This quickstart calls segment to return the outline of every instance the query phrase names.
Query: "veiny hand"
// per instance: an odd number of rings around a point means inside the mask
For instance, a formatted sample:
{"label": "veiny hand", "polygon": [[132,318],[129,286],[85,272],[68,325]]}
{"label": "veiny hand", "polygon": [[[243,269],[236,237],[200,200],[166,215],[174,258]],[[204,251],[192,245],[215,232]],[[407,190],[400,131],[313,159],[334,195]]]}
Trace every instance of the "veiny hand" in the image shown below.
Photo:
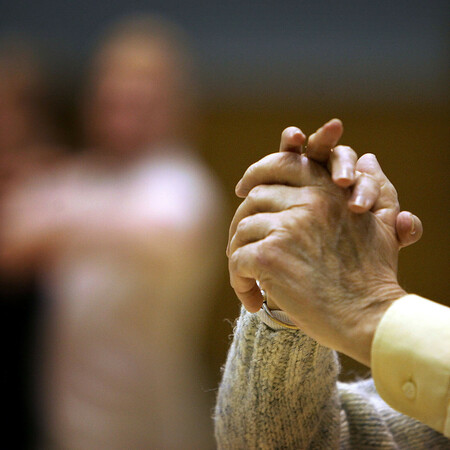
{"label": "veiny hand", "polygon": [[[363,213],[374,207],[374,211],[383,207],[383,202],[376,202],[380,195],[380,188],[386,194],[386,187],[382,178],[376,179],[371,175],[371,167],[365,161],[365,157],[358,161],[356,152],[348,146],[335,146],[343,135],[343,123],[338,119],[333,119],[325,124],[309,137],[305,154],[311,159],[326,164],[335,184],[344,188],[352,186],[348,201],[348,208],[356,213]],[[307,138],[299,128],[290,126],[282,132],[279,152],[269,155],[248,168],[236,187],[236,196],[246,198],[249,192],[255,187],[262,184],[283,184],[291,186],[299,186],[329,184],[329,179],[320,169],[312,167],[301,170],[295,164],[296,157],[279,153],[291,153],[300,155]],[[423,230],[422,223],[418,217],[407,211],[403,211],[398,214],[396,222],[396,233],[401,248],[416,242],[421,238]],[[229,230],[229,243],[234,235],[237,225],[241,219],[257,212],[250,201],[242,204],[236,213]],[[229,257],[229,244],[226,250]]]}
{"label": "veiny hand", "polygon": [[[302,329],[323,344],[342,351],[367,364],[370,359],[370,342],[377,322],[392,301],[405,293],[396,282],[397,257],[398,249],[418,239],[421,233],[421,222],[409,213],[398,214],[399,209],[395,189],[385,176],[373,155],[364,155],[355,165],[356,155],[346,146],[330,157],[330,148],[328,160],[335,184],[331,182],[324,168],[311,162],[307,157],[291,151],[304,143],[304,135],[290,128],[283,133],[281,150],[290,152],[270,155],[250,167],[237,187],[238,196],[249,194],[237,212],[230,229],[231,242],[229,246],[231,282],[238,296],[249,311],[256,311],[261,306],[262,297],[255,283],[257,278],[272,300],[272,305],[285,310]],[[311,137],[308,146],[311,153],[320,147],[321,160],[325,162],[323,141],[338,128],[333,123],[334,131],[329,132],[326,125]],[[352,193],[338,188],[339,180],[344,180],[343,185],[356,183]],[[364,197],[363,207],[351,208],[358,195]],[[373,212],[364,216],[354,214],[350,209],[361,212],[370,208]],[[363,173],[364,182],[357,182]],[[355,338],[359,345],[354,349]]]}
{"label": "veiny hand", "polygon": [[[307,139],[305,135],[299,128],[292,126],[285,129],[282,133],[279,152],[305,153],[308,158],[326,165],[336,186],[344,187],[352,187],[352,194],[349,198],[348,205],[353,212],[360,213],[366,212],[374,206],[375,201],[380,194],[380,186],[372,179],[371,174],[366,172],[364,163],[357,166],[357,153],[349,147],[342,145],[336,146],[343,134],[343,123],[338,119],[332,119],[321,127]],[[291,179],[283,180],[282,174],[276,172],[276,166],[270,168],[264,172],[260,171],[259,162],[249,168],[236,186],[236,193],[238,197],[245,198],[252,188],[260,184],[290,184]],[[422,223],[418,217],[407,211],[402,211],[398,216],[396,226],[398,239],[401,247],[407,246],[416,242],[421,238],[423,230]],[[299,183],[299,177],[294,182]],[[303,147],[307,140],[307,147]]]}

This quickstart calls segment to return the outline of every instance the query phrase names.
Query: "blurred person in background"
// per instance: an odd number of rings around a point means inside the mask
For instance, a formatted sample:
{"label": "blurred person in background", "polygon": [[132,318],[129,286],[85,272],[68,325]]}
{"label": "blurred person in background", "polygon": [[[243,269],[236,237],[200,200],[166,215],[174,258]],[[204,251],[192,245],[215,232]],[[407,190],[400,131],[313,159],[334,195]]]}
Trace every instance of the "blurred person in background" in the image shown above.
{"label": "blurred person in background", "polygon": [[151,17],[137,17],[121,21],[106,34],[94,56],[82,110],[86,141],[85,151],[38,179],[29,180],[9,195],[3,206],[4,225],[1,230],[3,269],[9,273],[37,270],[46,294],[46,302],[36,338],[39,342],[37,373],[35,381],[36,402],[41,422],[42,435],[39,443],[46,448],[84,449],[163,448],[211,448],[213,443],[210,407],[203,380],[205,374],[200,347],[217,262],[217,228],[222,207],[216,181],[187,144],[193,114],[191,64],[184,37],[173,24]]}
{"label": "blurred person in background", "polygon": [[[40,50],[32,43],[29,37],[18,35],[5,35],[0,38],[0,205],[4,203],[11,190],[55,164],[62,154],[49,93],[49,79],[43,63]],[[2,300],[0,304],[2,321],[1,332],[2,352],[3,358],[1,376],[1,383],[5,408],[8,412],[7,420],[4,424],[3,435],[5,443],[14,439],[18,448],[27,447],[33,439],[34,422],[29,399],[32,388],[29,384],[33,346],[32,334],[39,303],[39,291],[32,273],[16,273],[13,277],[0,270],[0,293]],[[18,435],[16,429],[25,430]]]}
{"label": "blurred person in background", "polygon": [[31,44],[28,38],[20,36],[2,36],[0,40],[0,187],[0,194],[19,178],[31,176],[38,168],[54,162],[60,154],[58,139],[50,100],[48,75],[40,58],[40,51]]}

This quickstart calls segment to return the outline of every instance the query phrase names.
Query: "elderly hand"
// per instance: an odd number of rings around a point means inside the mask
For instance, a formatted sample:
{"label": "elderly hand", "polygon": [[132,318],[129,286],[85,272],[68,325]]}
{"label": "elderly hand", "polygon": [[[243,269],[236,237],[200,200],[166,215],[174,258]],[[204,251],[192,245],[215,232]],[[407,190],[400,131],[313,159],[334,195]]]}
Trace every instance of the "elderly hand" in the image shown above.
{"label": "elderly hand", "polygon": [[[339,119],[331,119],[309,137],[305,153],[308,158],[327,165],[329,171],[335,184],[341,187],[352,187],[352,194],[349,199],[348,205],[353,212],[362,213],[376,207],[375,202],[380,194],[380,185],[378,181],[373,179],[371,174],[367,172],[365,163],[361,162],[357,164],[357,154],[350,147],[342,145],[335,147],[343,133],[343,125]],[[318,179],[299,178],[298,174],[294,174],[294,181],[290,175],[283,172],[278,172],[277,163],[274,159],[274,164],[267,167],[258,162],[248,169],[236,187],[236,193],[238,197],[245,198],[251,189],[260,184],[285,184],[290,185],[293,181],[295,186],[306,185],[308,181],[313,183],[321,183]],[[418,217],[405,210],[398,214],[396,224],[397,237],[401,247],[407,246],[416,242],[421,238],[423,230],[421,221]],[[285,152],[302,153],[303,145],[306,141],[306,137],[298,127],[288,127],[282,132],[279,152]],[[275,159],[282,156],[274,154]]]}
{"label": "elderly hand", "polygon": [[[247,196],[237,211],[230,229],[231,240],[228,248],[231,283],[241,301],[249,311],[259,310],[263,298],[254,280],[258,280],[274,305],[286,311],[297,325],[323,345],[339,350],[366,364],[370,364],[370,345],[376,325],[391,302],[405,294],[396,281],[398,248],[419,239],[421,232],[421,222],[409,213],[398,214],[399,210],[396,192],[373,155],[365,155],[356,162],[356,156],[350,148],[340,146],[331,153],[333,138],[324,143],[331,134],[325,126],[309,139],[308,151],[314,158],[314,152],[321,154],[321,161],[325,161],[328,147],[328,158],[334,184],[324,168],[291,149],[304,143],[305,136],[289,129],[283,133],[281,153],[269,155],[249,168],[237,187],[238,195]],[[338,186],[354,184],[353,192],[339,188]],[[368,214],[354,214],[372,209]],[[411,227],[416,227],[415,235],[411,234]],[[335,122],[331,128],[338,129]]]}

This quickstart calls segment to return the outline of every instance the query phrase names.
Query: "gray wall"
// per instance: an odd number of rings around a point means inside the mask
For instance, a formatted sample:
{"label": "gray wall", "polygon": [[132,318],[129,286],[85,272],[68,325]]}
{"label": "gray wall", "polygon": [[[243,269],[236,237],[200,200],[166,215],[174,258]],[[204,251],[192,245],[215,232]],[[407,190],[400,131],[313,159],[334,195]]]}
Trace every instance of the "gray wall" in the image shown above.
{"label": "gray wall", "polygon": [[192,37],[197,50],[201,77],[206,95],[244,94],[250,97],[269,96],[289,98],[293,96],[324,97],[347,101],[356,98],[362,100],[387,100],[394,94],[400,100],[412,100],[442,101],[447,94],[449,6],[445,0],[411,1],[380,0],[376,1],[251,1],[111,0],[107,1],[85,0],[1,0],[0,5],[0,31],[23,31],[35,36],[49,52],[50,58],[60,70],[76,74],[89,53],[96,36],[104,26],[123,14],[133,12],[148,11],[161,13],[181,24]]}

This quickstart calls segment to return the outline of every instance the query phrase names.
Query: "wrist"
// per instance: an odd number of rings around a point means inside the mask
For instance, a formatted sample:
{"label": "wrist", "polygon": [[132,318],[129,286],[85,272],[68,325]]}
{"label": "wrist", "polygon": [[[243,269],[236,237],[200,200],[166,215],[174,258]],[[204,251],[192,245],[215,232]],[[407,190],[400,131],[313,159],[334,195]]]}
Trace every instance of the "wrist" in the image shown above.
{"label": "wrist", "polygon": [[355,322],[346,327],[345,334],[340,351],[348,356],[369,367],[371,364],[371,352],[373,339],[377,328],[382,318],[390,306],[397,300],[408,294],[399,285],[393,285],[380,288],[375,292],[366,300],[361,299],[361,304],[365,307],[361,309],[361,313]]}

